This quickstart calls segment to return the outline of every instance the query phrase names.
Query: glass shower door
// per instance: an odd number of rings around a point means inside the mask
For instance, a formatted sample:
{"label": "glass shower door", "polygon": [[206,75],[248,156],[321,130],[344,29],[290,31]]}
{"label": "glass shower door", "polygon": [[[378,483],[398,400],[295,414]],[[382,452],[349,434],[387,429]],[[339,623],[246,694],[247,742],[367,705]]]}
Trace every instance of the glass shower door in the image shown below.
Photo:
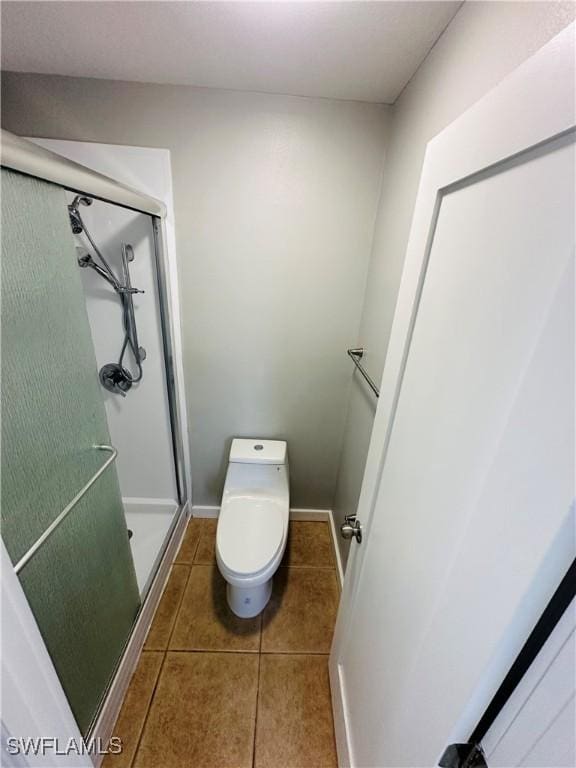
{"label": "glass shower door", "polygon": [[[110,442],[73,239],[70,231],[64,190],[54,185],[2,169],[2,432],[2,538],[15,565],[110,456],[96,447]],[[139,608],[139,596],[115,467],[109,466],[18,574],[82,733],[87,733],[122,653]]]}

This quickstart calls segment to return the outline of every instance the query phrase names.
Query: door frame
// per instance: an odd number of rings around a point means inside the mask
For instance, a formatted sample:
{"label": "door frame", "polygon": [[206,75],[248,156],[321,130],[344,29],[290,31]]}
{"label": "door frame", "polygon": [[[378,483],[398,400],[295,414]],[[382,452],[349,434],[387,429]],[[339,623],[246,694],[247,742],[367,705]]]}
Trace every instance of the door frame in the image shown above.
{"label": "door frame", "polygon": [[[358,505],[357,514],[368,537],[394,421],[435,230],[443,196],[471,179],[476,174],[506,163],[544,143],[572,132],[576,123],[574,101],[574,71],[576,23],[572,23],[428,143],[415,205],[402,276]],[[345,577],[329,663],[335,731],[340,766],[352,765],[351,735],[347,716],[346,697],[340,662],[353,628],[351,618],[363,570],[365,550],[353,544]],[[485,681],[485,701],[476,700],[466,713],[470,733],[504,675],[494,668],[494,679]],[[562,577],[561,572],[550,588],[551,593]],[[463,722],[460,727],[465,734],[467,725]],[[527,633],[518,639],[521,645]]]}

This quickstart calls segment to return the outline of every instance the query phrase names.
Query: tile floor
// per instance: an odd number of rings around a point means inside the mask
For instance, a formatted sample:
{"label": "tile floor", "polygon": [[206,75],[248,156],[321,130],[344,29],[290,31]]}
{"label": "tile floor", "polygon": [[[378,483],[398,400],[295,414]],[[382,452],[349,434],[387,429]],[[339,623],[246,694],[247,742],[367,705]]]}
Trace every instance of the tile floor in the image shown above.
{"label": "tile floor", "polygon": [[295,768],[331,768],[336,762],[327,664],[339,596],[339,590],[329,525],[322,522],[291,522],[287,550],[281,567],[276,573],[272,598],[261,616],[248,620],[237,619],[227,607],[224,582],[216,567],[214,554],[216,519],[192,519],[189,524],[155,616],[113,733],[123,740],[123,753],[105,758],[103,768]]}

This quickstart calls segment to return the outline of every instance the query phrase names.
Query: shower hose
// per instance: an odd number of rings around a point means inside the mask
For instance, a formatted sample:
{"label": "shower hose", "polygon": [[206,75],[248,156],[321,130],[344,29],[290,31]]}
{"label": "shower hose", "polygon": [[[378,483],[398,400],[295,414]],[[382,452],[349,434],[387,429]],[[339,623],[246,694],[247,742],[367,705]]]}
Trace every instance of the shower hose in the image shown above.
{"label": "shower hose", "polygon": [[[132,246],[122,244],[123,282],[120,282],[106,259],[96,244],[79,211],[78,202],[88,206],[92,203],[92,199],[78,196],[68,208],[73,232],[77,235],[83,232],[99,262],[98,264],[90,253],[80,256],[78,260],[79,266],[92,268],[113,287],[121,301],[124,332],[124,337],[118,362],[104,365],[99,374],[101,383],[108,390],[124,396],[134,383],[138,383],[143,377],[142,363],[145,358],[145,350],[139,346],[132,294],[145,292],[131,287],[129,271],[129,263],[133,258]],[[132,354],[138,372],[134,375],[124,364],[126,353],[128,348]]]}

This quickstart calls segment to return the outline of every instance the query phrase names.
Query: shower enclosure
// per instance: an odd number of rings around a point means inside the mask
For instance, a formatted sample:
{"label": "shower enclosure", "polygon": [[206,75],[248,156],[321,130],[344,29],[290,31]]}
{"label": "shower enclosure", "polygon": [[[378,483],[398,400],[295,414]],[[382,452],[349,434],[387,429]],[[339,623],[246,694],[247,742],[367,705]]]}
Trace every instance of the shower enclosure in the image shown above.
{"label": "shower enclosure", "polygon": [[[102,718],[114,719],[110,709],[130,674],[130,659],[142,643],[168,569],[167,550],[176,546],[186,515],[186,489],[179,404],[174,367],[173,328],[164,254],[163,205],[158,201],[2,132],[2,538],[82,735],[100,735]],[[83,232],[73,232],[68,208],[79,194],[95,202],[81,210],[94,241],[82,240]],[[123,392],[104,387],[100,371],[110,363],[121,366],[131,379]],[[119,279],[117,289],[96,270],[83,268],[82,259],[99,260],[94,245]],[[138,336],[146,354],[131,342]],[[145,293],[132,293],[131,285]]]}

